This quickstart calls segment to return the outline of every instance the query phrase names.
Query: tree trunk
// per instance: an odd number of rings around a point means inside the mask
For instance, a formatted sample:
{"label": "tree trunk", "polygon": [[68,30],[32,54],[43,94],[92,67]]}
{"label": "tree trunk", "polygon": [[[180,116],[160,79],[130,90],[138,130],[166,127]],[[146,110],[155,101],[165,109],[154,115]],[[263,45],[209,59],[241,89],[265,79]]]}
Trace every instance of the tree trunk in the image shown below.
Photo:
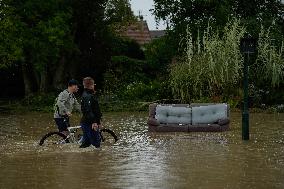
{"label": "tree trunk", "polygon": [[30,66],[26,64],[22,64],[22,72],[24,84],[25,92],[25,96],[27,96],[35,92],[36,87],[35,86],[32,77],[33,79],[32,73],[33,75],[33,70],[32,72]]}
{"label": "tree trunk", "polygon": [[66,61],[65,56],[62,56],[54,72],[53,83],[53,88],[62,90],[62,89],[66,87],[66,71],[67,73],[66,66]]}
{"label": "tree trunk", "polygon": [[40,74],[40,83],[39,92],[42,93],[46,93],[48,88],[48,75],[47,68],[45,65],[44,67]]}

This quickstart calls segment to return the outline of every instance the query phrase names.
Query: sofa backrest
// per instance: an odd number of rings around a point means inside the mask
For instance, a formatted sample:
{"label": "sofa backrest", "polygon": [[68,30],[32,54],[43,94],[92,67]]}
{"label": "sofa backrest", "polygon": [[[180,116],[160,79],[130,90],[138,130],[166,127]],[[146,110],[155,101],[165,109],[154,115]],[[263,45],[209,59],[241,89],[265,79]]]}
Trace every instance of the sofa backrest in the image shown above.
{"label": "sofa backrest", "polygon": [[229,115],[228,114],[228,105],[226,104],[213,104],[215,105],[200,106],[192,107],[192,123],[193,125],[202,124],[207,124],[218,122],[218,120],[227,119]]}
{"label": "sofa backrest", "polygon": [[184,105],[178,104],[180,105],[157,105],[156,108],[156,112],[155,117],[159,123],[172,123],[187,124],[191,123],[191,107],[187,104],[182,104]]}

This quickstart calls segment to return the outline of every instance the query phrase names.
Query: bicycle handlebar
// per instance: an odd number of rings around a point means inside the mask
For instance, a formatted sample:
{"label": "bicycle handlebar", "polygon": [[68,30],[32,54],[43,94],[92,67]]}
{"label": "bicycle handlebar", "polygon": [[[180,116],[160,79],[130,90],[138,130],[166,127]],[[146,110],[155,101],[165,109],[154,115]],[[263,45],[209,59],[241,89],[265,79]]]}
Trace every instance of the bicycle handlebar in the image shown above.
{"label": "bicycle handlebar", "polygon": [[72,127],[69,127],[67,128],[69,132],[70,132],[77,129],[81,128],[81,126],[76,126]]}

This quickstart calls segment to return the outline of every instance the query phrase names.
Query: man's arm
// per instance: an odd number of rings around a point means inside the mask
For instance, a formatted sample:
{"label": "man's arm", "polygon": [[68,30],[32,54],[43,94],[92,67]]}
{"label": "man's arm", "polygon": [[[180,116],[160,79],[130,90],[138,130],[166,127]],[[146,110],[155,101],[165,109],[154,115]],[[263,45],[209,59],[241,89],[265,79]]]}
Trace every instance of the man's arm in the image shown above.
{"label": "man's arm", "polygon": [[102,116],[99,105],[98,101],[94,96],[93,101],[93,111],[95,116],[94,123],[92,125],[92,129],[96,131],[97,131],[98,128],[101,127],[101,118]]}
{"label": "man's arm", "polygon": [[81,106],[75,97],[74,98],[74,106],[75,110],[76,110],[81,113],[82,111],[81,110]]}

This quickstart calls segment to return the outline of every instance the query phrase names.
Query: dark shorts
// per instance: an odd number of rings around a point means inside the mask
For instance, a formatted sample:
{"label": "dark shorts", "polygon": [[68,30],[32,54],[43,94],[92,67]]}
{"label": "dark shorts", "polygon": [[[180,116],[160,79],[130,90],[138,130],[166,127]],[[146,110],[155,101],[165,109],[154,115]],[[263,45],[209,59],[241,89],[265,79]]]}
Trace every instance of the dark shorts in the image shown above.
{"label": "dark shorts", "polygon": [[70,126],[69,122],[69,118],[54,118],[55,121],[58,128],[59,132],[65,131],[69,131],[68,130],[67,128]]}

